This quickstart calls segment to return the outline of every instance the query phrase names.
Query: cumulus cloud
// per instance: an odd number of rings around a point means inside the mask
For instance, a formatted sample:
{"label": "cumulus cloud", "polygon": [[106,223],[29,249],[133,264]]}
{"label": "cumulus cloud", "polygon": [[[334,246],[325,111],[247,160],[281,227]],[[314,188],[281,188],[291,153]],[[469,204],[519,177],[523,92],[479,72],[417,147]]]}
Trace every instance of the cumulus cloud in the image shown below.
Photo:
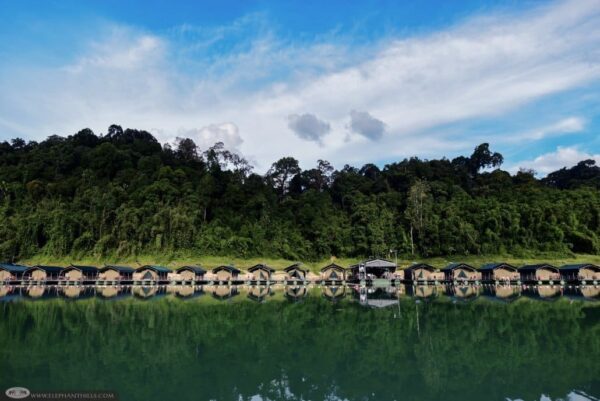
{"label": "cumulus cloud", "polygon": [[238,150],[244,141],[239,133],[238,127],[232,123],[223,123],[221,124],[212,124],[201,128],[187,129],[180,129],[178,136],[183,137],[191,138],[201,150],[206,150],[218,142],[222,142],[228,150]]}
{"label": "cumulus cloud", "polygon": [[352,132],[363,136],[374,141],[378,140],[382,137],[385,130],[385,124],[380,120],[374,117],[369,112],[352,110],[350,113],[350,118],[351,118],[349,127]]}
{"label": "cumulus cloud", "polygon": [[309,141],[313,141],[321,144],[323,137],[329,133],[331,128],[328,122],[318,119],[316,115],[308,113],[299,115],[297,114],[292,114],[288,116],[288,126],[298,137]]}
{"label": "cumulus cloud", "polygon": [[[405,37],[387,37],[358,50],[347,45],[348,41],[329,35],[325,42],[286,42],[270,31],[238,36],[249,40],[215,57],[202,57],[203,45],[193,53],[182,42],[181,34],[175,39],[167,33],[154,34],[117,26],[98,31],[98,38],[65,66],[1,63],[0,68],[0,130],[6,135],[39,139],[51,134],[69,134],[88,126],[100,133],[112,123],[143,129],[156,128],[165,143],[179,134],[180,127],[196,127],[199,121],[235,121],[247,140],[228,139],[265,167],[283,155],[292,155],[306,165],[314,165],[317,159],[327,159],[335,164],[357,163],[410,156],[416,153],[425,158],[446,155],[449,150],[470,152],[474,146],[472,133],[445,133],[440,128],[456,123],[467,127],[471,121],[511,119],[512,113],[530,104],[569,91],[566,96],[577,96],[576,88],[594,89],[600,80],[600,2],[593,0],[571,0],[551,3],[520,12],[476,16],[444,30]],[[540,131],[526,129],[524,141],[578,130],[583,121],[569,120]],[[190,133],[210,138],[225,135],[209,126]],[[349,124],[354,134],[347,141],[348,110],[359,110]],[[320,117],[308,115],[294,115],[300,110],[314,110]],[[311,141],[324,145],[316,148]]]}
{"label": "cumulus cloud", "polygon": [[596,161],[596,163],[600,165],[600,154],[593,154],[579,150],[577,146],[573,146],[569,147],[558,147],[556,151],[541,155],[532,160],[520,161],[517,166],[511,169],[514,173],[520,168],[532,169],[544,176],[549,173],[565,167],[571,167],[583,160],[591,159]]}

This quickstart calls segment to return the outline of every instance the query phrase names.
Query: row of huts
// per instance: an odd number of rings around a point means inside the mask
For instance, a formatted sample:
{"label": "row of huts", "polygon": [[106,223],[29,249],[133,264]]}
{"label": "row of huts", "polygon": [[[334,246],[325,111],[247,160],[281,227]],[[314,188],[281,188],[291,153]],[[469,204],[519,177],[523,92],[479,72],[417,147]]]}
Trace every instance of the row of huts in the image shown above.
{"label": "row of huts", "polygon": [[333,263],[322,268],[319,275],[303,268],[301,264],[293,264],[279,272],[264,264],[257,264],[244,272],[234,266],[226,265],[219,266],[209,271],[199,266],[185,266],[172,270],[164,266],[148,265],[135,268],[125,266],[109,265],[99,268],[92,266],[71,265],[66,267],[36,265],[31,267],[12,264],[0,264],[0,282],[19,281],[150,281],[154,282],[227,281],[322,281],[326,282],[372,280],[380,278],[413,282],[458,281],[521,281],[525,282],[538,281],[600,281],[600,267],[592,264],[574,264],[557,267],[547,264],[526,265],[518,268],[507,263],[490,263],[477,268],[465,263],[452,263],[442,269],[438,269],[426,263],[416,263],[404,269],[398,269],[395,263],[382,259],[371,259],[346,268]]}

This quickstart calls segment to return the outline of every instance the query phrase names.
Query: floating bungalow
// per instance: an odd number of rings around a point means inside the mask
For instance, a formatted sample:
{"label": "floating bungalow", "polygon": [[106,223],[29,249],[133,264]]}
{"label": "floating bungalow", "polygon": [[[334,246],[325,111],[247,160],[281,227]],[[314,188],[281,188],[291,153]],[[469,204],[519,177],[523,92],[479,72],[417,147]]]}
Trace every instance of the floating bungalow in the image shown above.
{"label": "floating bungalow", "polygon": [[320,279],[326,281],[342,281],[346,279],[346,269],[334,263],[331,263],[321,269],[321,274]]}
{"label": "floating bungalow", "polygon": [[213,269],[212,272],[214,276],[217,281],[229,281],[236,280],[241,272],[240,270],[232,266],[227,265],[223,265]]}
{"label": "floating bungalow", "polygon": [[26,270],[23,274],[23,279],[27,280],[36,281],[53,281],[59,279],[64,269],[61,267],[56,266],[52,266],[36,265]]}
{"label": "floating bungalow", "polygon": [[298,263],[291,265],[284,269],[284,271],[286,274],[286,280],[291,281],[305,281],[307,277],[308,272],[309,271],[301,268],[299,263]]}
{"label": "floating bungalow", "polygon": [[520,279],[520,275],[517,268],[507,263],[489,263],[482,266],[479,270],[482,276],[482,280],[487,281],[516,281]]}
{"label": "floating bungalow", "polygon": [[22,279],[23,275],[28,268],[27,266],[18,265],[14,264],[0,264],[0,282],[4,281],[7,282],[14,281]]}
{"label": "floating bungalow", "polygon": [[369,279],[386,278],[391,277],[396,270],[397,267],[396,263],[383,259],[378,258],[374,258],[362,262],[358,264],[350,266],[351,277],[358,280]]}
{"label": "floating bungalow", "polygon": [[61,272],[60,279],[70,281],[92,281],[96,280],[99,274],[99,268],[92,266],[70,265]]}
{"label": "floating bungalow", "polygon": [[176,270],[175,277],[173,277],[177,280],[186,281],[202,281],[206,273],[206,270],[199,266],[182,266]]}
{"label": "floating bungalow", "polygon": [[523,282],[538,281],[545,281],[560,280],[560,274],[557,268],[551,265],[547,264],[536,264],[534,265],[526,265],[519,268],[518,270],[520,277]]}
{"label": "floating bungalow", "polygon": [[99,270],[98,280],[103,281],[129,281],[131,280],[136,269],[126,266],[106,265]]}
{"label": "floating bungalow", "polygon": [[403,276],[404,280],[409,281],[438,281],[444,279],[444,273],[440,272],[439,270],[428,264],[422,263],[416,263],[403,270],[404,275]]}
{"label": "floating bungalow", "polygon": [[155,265],[147,265],[137,268],[133,274],[133,281],[153,281],[157,282],[162,281],[167,281],[169,273],[171,273],[170,269],[166,267]]}
{"label": "floating bungalow", "polygon": [[452,263],[447,266],[441,270],[444,274],[446,280],[451,281],[474,281],[481,280],[481,275],[474,267],[464,263]]}
{"label": "floating bungalow", "polygon": [[600,280],[600,267],[592,264],[572,264],[568,265],[565,265],[560,268],[559,271],[561,279],[568,281],[591,281]]}
{"label": "floating bungalow", "polygon": [[264,264],[258,264],[249,268],[248,271],[250,275],[251,280],[256,281],[269,281],[275,271],[274,269]]}

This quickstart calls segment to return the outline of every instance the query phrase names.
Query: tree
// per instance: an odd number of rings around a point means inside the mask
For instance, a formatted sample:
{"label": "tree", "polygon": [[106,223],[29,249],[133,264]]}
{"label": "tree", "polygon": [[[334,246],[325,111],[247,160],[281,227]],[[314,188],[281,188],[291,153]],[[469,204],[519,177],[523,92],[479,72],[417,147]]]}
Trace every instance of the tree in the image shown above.
{"label": "tree", "polygon": [[423,235],[425,230],[425,217],[426,202],[428,197],[429,187],[426,181],[416,180],[414,184],[411,187],[408,194],[407,205],[405,213],[410,223],[411,252],[413,256],[415,253],[414,238],[414,232],[416,231],[420,239]]}
{"label": "tree", "polygon": [[281,198],[287,193],[290,182],[293,177],[301,172],[298,161],[291,157],[285,157],[272,164],[271,168],[268,170],[267,175],[268,179],[273,183]]}

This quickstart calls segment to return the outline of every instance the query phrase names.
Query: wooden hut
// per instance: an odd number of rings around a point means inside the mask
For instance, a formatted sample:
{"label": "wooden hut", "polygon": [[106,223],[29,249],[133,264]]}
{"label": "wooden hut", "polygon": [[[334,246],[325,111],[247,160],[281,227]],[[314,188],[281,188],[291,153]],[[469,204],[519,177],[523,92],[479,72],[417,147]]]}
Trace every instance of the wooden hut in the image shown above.
{"label": "wooden hut", "polygon": [[125,266],[107,265],[100,269],[99,268],[98,281],[128,281],[132,280],[133,274],[136,271],[133,268]]}
{"label": "wooden hut", "polygon": [[254,281],[270,281],[272,276],[275,271],[274,269],[264,264],[257,264],[247,269],[250,274],[250,279]]}
{"label": "wooden hut", "polygon": [[168,281],[168,276],[171,271],[169,268],[161,266],[155,265],[146,265],[136,269],[133,275],[133,281],[153,281],[157,282],[162,281]]}
{"label": "wooden hut", "polygon": [[561,279],[568,281],[588,281],[592,282],[596,280],[600,280],[600,267],[592,264],[572,264],[568,265],[565,265],[560,268],[559,271]]}
{"label": "wooden hut", "polygon": [[332,263],[322,268],[320,272],[320,276],[321,280],[328,281],[342,281],[346,279],[346,269],[334,263]]}
{"label": "wooden hut", "polygon": [[23,274],[23,278],[27,280],[36,281],[49,281],[58,280],[62,273],[64,269],[61,267],[56,266],[52,266],[36,265],[26,270]]}
{"label": "wooden hut", "polygon": [[376,258],[369,259],[358,264],[350,266],[351,278],[357,280],[369,279],[384,278],[390,277],[395,271],[397,267],[396,263],[384,259]]}
{"label": "wooden hut", "polygon": [[60,279],[68,281],[93,281],[97,279],[99,272],[99,268],[92,266],[70,265],[61,272]]}
{"label": "wooden hut", "polygon": [[213,269],[212,272],[214,276],[217,281],[229,281],[236,280],[241,272],[240,270],[232,266],[227,265],[223,265]]}
{"label": "wooden hut", "polygon": [[206,273],[206,270],[199,266],[182,266],[176,270],[177,280],[186,281],[202,281]]}
{"label": "wooden hut", "polygon": [[557,268],[551,265],[547,264],[536,264],[534,265],[526,265],[519,268],[518,270],[520,277],[523,282],[538,281],[545,281],[560,280],[560,274]]}
{"label": "wooden hut", "polygon": [[29,267],[20,265],[13,264],[0,264],[0,282],[6,281],[7,282],[11,281],[20,280],[25,272]]}
{"label": "wooden hut", "polygon": [[441,270],[444,274],[446,280],[453,281],[455,280],[460,281],[472,281],[481,280],[481,274],[473,267],[467,264],[463,263],[452,263],[447,266]]}
{"label": "wooden hut", "polygon": [[298,263],[290,266],[289,266],[283,270],[285,271],[287,277],[285,278],[289,281],[305,281],[307,277],[308,271],[309,270],[302,269]]}
{"label": "wooden hut", "polygon": [[422,263],[417,263],[410,266],[403,271],[404,275],[403,278],[407,281],[435,281],[444,279],[444,274],[437,269],[432,266],[428,264]]}
{"label": "wooden hut", "polygon": [[482,276],[482,280],[487,281],[516,281],[520,279],[520,274],[515,267],[507,263],[489,263],[482,266],[479,270]]}

